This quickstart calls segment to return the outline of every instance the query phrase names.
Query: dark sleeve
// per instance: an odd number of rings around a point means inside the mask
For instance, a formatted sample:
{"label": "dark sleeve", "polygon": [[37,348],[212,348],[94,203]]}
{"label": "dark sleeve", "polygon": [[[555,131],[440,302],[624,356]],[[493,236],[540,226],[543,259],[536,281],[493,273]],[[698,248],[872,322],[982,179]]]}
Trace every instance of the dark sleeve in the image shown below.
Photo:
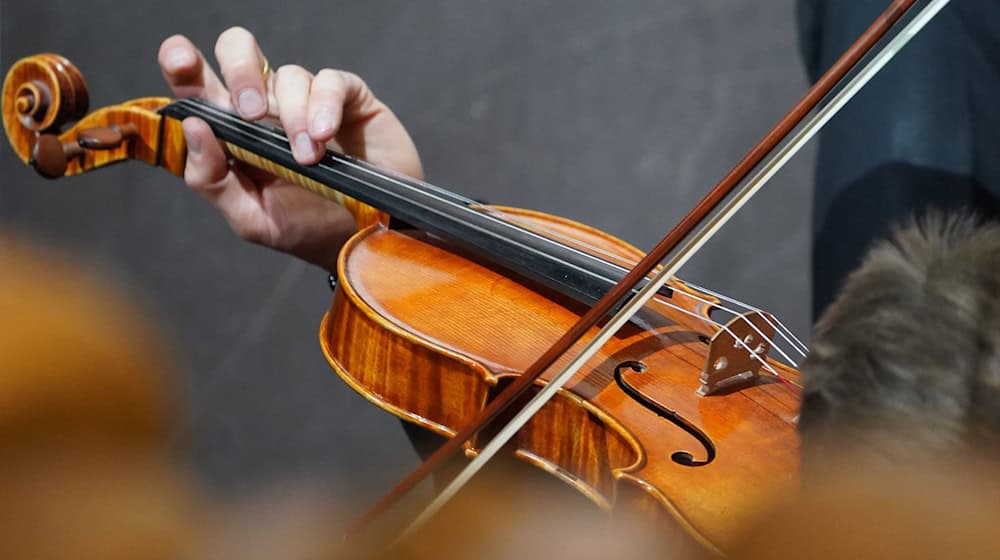
{"label": "dark sleeve", "polygon": [[825,0],[797,0],[796,9],[799,43],[800,50],[809,79],[814,82],[819,78],[822,72],[821,63],[821,51],[823,24],[822,19],[824,8]]}
{"label": "dark sleeve", "polygon": [[974,44],[996,71],[1000,73],[1000,0],[953,0],[952,7],[958,15],[959,19],[968,32]]}

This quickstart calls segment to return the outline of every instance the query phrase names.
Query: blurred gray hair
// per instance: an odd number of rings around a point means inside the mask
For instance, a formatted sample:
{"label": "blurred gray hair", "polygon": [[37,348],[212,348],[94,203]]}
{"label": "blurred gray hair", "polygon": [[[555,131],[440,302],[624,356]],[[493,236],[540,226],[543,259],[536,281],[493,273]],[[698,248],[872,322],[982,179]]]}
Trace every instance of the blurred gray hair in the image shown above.
{"label": "blurred gray hair", "polygon": [[915,220],[872,248],[860,268],[848,278],[839,296],[817,323],[810,354],[802,367],[804,388],[799,425],[805,470],[836,463],[845,455],[862,455],[892,462],[903,460],[953,460],[955,456],[995,450],[1000,439],[1000,226],[981,224],[972,216],[931,214],[921,220]]}

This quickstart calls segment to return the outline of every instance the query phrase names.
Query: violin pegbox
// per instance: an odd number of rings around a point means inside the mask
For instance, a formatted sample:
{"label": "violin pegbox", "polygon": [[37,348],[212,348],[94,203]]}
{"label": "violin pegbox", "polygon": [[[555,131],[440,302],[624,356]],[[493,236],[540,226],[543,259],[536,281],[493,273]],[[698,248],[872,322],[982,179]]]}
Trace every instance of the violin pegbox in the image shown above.
{"label": "violin pegbox", "polygon": [[[2,112],[5,131],[13,149],[23,161],[45,177],[54,178],[76,174],[127,159],[138,159],[153,165],[160,165],[181,176],[186,155],[179,122],[164,118],[155,111],[172,101],[168,98],[156,97],[144,98],[106,107],[87,114],[89,99],[86,83],[80,71],[64,57],[53,54],[39,54],[22,59],[14,64],[5,77],[2,93]],[[79,122],[62,133],[62,127],[75,120]]]}

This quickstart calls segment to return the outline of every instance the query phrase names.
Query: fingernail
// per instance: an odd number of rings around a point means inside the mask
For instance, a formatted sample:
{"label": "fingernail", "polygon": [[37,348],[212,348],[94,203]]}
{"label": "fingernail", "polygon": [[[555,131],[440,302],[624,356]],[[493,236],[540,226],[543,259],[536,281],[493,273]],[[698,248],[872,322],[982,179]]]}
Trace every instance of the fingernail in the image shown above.
{"label": "fingernail", "polygon": [[237,98],[237,104],[240,111],[244,116],[250,117],[259,115],[265,111],[265,107],[263,97],[257,90],[248,88],[240,92]]}
{"label": "fingernail", "polygon": [[295,138],[295,150],[300,158],[311,158],[314,156],[315,144],[306,132],[300,132]]}
{"label": "fingernail", "polygon": [[333,127],[333,120],[329,110],[324,109],[315,115],[313,122],[313,130],[314,134],[319,135],[325,134],[331,131]]}
{"label": "fingernail", "polygon": [[199,141],[189,130],[188,126],[182,124],[182,128],[186,142],[187,146],[188,152],[196,155],[200,154],[201,146]]}
{"label": "fingernail", "polygon": [[186,49],[182,48],[174,48],[167,52],[165,59],[165,65],[167,70],[171,72],[175,72],[183,68],[194,64],[195,60],[193,53]]}

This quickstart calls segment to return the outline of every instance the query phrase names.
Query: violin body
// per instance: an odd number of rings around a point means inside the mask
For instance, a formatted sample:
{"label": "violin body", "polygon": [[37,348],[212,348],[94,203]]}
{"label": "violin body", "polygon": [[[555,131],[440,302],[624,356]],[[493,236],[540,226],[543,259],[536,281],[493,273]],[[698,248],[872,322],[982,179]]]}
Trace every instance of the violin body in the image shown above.
{"label": "violin body", "polygon": [[[513,446],[520,458],[556,476],[607,510],[645,511],[662,518],[669,531],[711,549],[725,550],[726,539],[737,535],[755,508],[779,495],[797,481],[798,441],[795,426],[799,397],[787,386],[761,377],[758,384],[704,397],[696,394],[708,346],[705,340],[714,333],[673,308],[653,303],[642,329],[630,323],[519,433]],[[492,397],[576,321],[585,308],[526,279],[467,256],[455,247],[415,230],[397,230],[375,223],[351,238],[339,257],[337,294],[321,325],[320,338],[325,355],[338,376],[367,399],[397,417],[448,437],[475,419]],[[707,455],[702,441],[633,400],[616,385],[613,374],[620,363],[640,361],[647,366],[643,373],[629,372],[629,382],[646,395],[691,423],[715,444],[718,456],[703,466],[687,466],[672,459],[678,451],[687,451],[697,458]],[[631,261],[642,255],[638,250],[606,234],[567,220],[531,211],[503,209],[521,221],[574,238],[584,245]],[[474,454],[479,440],[466,443],[466,454]],[[795,371],[776,365],[794,379]],[[673,289],[691,289],[676,281]]]}

